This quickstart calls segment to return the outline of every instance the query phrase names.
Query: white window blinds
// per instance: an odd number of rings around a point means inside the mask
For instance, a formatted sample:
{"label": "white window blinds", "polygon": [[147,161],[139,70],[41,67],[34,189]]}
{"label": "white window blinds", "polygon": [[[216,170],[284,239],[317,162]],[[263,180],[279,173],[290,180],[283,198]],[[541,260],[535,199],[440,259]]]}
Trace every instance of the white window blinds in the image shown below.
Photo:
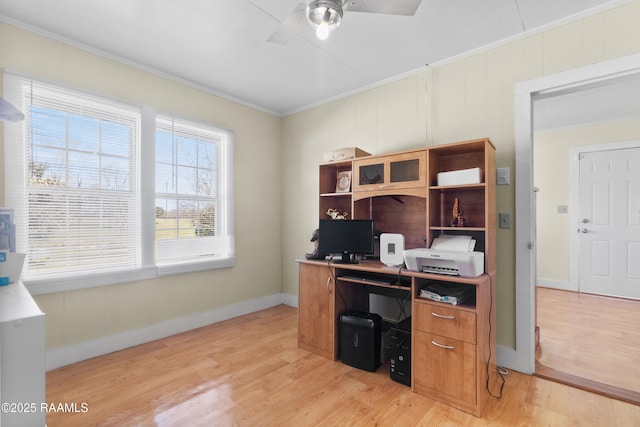
{"label": "white window blinds", "polygon": [[230,266],[233,262],[233,243],[230,207],[231,200],[230,167],[231,133],[227,131],[203,124],[191,122],[164,115],[158,115],[156,121],[156,222],[157,258],[159,263],[170,263],[182,260],[225,260]]}
{"label": "white window blinds", "polygon": [[11,170],[11,185],[6,192],[7,206],[14,207],[18,250],[28,254],[23,273],[23,279],[34,279],[83,273],[110,272],[134,268],[140,266],[140,205],[137,155],[140,124],[140,108],[66,89],[5,72],[5,95],[24,112],[26,117],[20,126],[12,126],[13,135],[4,139],[12,158],[6,158],[5,163]]}

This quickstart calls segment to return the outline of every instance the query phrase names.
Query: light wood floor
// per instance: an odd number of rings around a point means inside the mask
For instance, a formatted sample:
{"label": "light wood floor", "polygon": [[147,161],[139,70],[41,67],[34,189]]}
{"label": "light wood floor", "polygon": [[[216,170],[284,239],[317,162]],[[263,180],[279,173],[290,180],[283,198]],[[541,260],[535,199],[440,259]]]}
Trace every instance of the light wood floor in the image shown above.
{"label": "light wood floor", "polygon": [[555,426],[569,425],[592,426],[640,426],[640,407],[532,376],[511,372],[507,375],[502,398],[489,401],[482,418],[477,418],[415,394],[407,387],[389,379],[387,364],[373,374],[313,355],[297,348],[297,309],[283,305],[58,369],[47,373],[47,403],[87,403],[87,413],[48,413],[48,427],[101,426],[328,426],[342,425],[363,426]]}
{"label": "light wood floor", "polygon": [[640,403],[640,301],[629,300],[537,287],[537,324],[539,328],[539,342],[536,355],[537,366],[536,371],[553,378],[554,372],[559,378],[587,387],[605,392],[620,393],[622,398],[628,398]]}

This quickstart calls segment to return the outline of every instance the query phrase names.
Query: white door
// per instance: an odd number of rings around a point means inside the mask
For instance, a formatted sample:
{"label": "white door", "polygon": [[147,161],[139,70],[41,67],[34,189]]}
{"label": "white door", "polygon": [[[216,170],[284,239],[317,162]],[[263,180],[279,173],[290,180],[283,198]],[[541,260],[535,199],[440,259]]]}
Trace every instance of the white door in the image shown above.
{"label": "white door", "polygon": [[579,275],[579,290],[583,292],[640,299],[640,148],[626,148],[613,150],[581,153],[579,163],[579,221],[576,232],[580,234]]}

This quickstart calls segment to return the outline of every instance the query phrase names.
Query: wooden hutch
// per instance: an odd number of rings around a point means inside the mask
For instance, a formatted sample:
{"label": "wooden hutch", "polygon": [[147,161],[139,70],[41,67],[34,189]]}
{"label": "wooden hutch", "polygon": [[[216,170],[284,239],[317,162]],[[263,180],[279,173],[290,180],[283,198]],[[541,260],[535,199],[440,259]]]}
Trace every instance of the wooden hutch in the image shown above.
{"label": "wooden hutch", "polygon": [[[430,247],[434,239],[442,234],[471,235],[476,241],[476,251],[484,252],[484,274],[473,278],[417,272],[386,266],[375,260],[346,265],[322,261],[299,260],[299,347],[336,361],[338,354],[338,318],[345,310],[354,309],[368,311],[368,293],[409,292],[412,311],[411,321],[412,353],[411,386],[413,391],[480,417],[490,393],[489,389],[495,370],[495,276],[496,264],[495,149],[490,140],[486,138],[398,152],[319,164],[319,218],[326,218],[328,209],[335,209],[353,219],[373,219],[377,231],[403,234],[406,249]],[[453,305],[437,302],[420,297],[420,289],[432,280],[473,286],[475,291],[475,304]],[[444,186],[438,185],[438,173],[479,167],[482,179],[480,183]],[[456,198],[460,201],[466,221],[465,227],[452,227],[452,207]],[[344,189],[337,179],[351,175],[351,187]]]}

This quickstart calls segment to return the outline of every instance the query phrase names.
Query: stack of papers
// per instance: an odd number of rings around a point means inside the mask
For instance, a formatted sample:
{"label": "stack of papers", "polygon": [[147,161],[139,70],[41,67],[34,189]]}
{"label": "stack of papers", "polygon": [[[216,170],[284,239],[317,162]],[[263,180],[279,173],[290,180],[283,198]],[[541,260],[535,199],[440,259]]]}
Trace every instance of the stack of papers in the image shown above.
{"label": "stack of papers", "polygon": [[476,242],[471,236],[461,235],[441,235],[432,241],[431,249],[454,251],[467,252],[475,251],[474,250]]}
{"label": "stack of papers", "polygon": [[449,283],[444,284],[439,282],[433,282],[421,289],[420,294],[421,297],[440,302],[448,303],[453,305],[457,305],[470,300],[474,299],[474,287],[470,285],[461,285]]}

